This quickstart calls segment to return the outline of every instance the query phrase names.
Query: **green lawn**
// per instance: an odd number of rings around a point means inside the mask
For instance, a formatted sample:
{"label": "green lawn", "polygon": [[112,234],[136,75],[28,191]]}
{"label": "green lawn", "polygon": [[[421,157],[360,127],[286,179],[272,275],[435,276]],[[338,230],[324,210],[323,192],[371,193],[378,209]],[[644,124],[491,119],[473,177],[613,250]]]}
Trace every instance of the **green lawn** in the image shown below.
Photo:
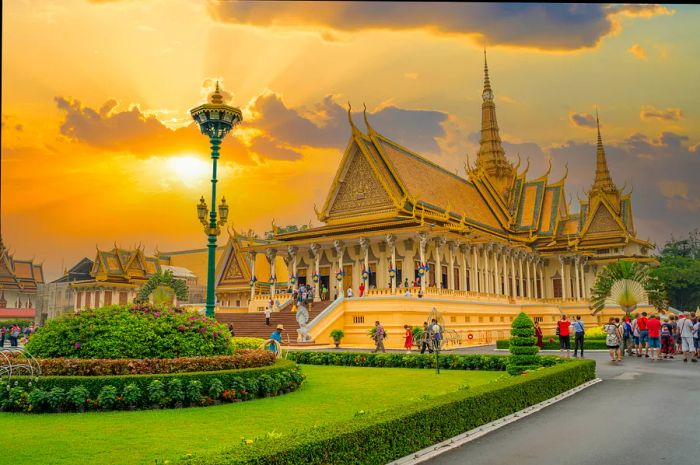
{"label": "green lawn", "polygon": [[472,387],[506,375],[502,372],[442,370],[438,378],[433,370],[415,369],[342,367],[303,365],[303,370],[307,376],[304,386],[296,392],[279,397],[203,408],[74,414],[20,414],[0,413],[0,428],[4,444],[13,445],[12,462],[28,464],[152,464],[194,452],[211,450],[240,441],[241,436],[252,438],[271,432],[282,433],[351,418],[359,411],[377,411],[454,391],[466,384]]}

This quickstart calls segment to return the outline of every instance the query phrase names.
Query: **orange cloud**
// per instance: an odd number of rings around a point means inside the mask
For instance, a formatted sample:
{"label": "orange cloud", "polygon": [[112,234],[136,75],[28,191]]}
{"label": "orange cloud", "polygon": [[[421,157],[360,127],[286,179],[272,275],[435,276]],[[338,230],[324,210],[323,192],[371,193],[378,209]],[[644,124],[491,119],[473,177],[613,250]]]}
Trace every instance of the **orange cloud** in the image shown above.
{"label": "orange cloud", "polygon": [[635,42],[628,50],[634,57],[640,60],[646,60],[647,58],[647,54],[645,49],[640,44],[636,43]]}
{"label": "orange cloud", "polygon": [[653,106],[643,106],[640,112],[640,120],[647,120],[677,121],[684,117],[683,113],[681,109],[677,108],[658,109]]}

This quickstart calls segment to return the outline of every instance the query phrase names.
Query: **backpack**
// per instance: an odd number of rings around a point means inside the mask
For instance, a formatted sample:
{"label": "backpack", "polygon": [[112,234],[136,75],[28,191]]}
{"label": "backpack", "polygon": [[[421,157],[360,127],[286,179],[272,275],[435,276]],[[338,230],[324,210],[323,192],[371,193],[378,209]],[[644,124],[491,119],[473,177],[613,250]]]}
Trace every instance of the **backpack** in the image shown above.
{"label": "backpack", "polygon": [[625,338],[629,337],[632,331],[632,327],[631,327],[630,323],[626,322],[624,324],[623,331],[623,335]]}

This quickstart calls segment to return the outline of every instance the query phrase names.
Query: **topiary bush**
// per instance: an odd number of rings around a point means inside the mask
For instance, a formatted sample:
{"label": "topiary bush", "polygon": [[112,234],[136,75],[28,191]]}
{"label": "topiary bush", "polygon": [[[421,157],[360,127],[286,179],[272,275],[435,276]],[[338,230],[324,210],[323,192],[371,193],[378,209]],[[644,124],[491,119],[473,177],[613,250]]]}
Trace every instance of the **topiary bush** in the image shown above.
{"label": "topiary bush", "polygon": [[230,355],[233,351],[230,341],[230,334],[226,326],[204,316],[189,313],[179,309],[161,308],[148,305],[135,304],[126,306],[117,305],[85,310],[47,321],[46,325],[38,329],[27,344],[27,351],[39,358],[86,358],[119,359],[165,358],[218,355]]}
{"label": "topiary bush", "polygon": [[265,341],[264,339],[251,337],[237,337],[233,336],[235,337],[231,337],[231,342],[234,351],[242,350],[247,349],[260,349]]}
{"label": "topiary bush", "polygon": [[536,340],[533,321],[522,311],[512,323],[511,336],[509,344],[509,350],[512,354],[508,363],[507,368],[508,373],[512,375],[519,375],[525,371],[539,368],[541,365],[540,358],[537,354],[539,349],[536,345]]}

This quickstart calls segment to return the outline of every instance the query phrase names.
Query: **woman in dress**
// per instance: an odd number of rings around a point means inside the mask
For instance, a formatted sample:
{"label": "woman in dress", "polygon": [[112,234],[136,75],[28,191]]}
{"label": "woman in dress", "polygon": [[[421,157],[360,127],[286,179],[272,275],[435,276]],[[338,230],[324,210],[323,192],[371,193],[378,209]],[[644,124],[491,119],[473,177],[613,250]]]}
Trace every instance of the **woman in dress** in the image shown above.
{"label": "woman in dress", "polygon": [[610,356],[612,362],[621,361],[621,357],[618,357],[618,355],[620,344],[620,330],[619,325],[615,325],[615,317],[610,317],[608,324],[604,325],[603,329],[607,334],[606,341],[606,345],[609,351]]}
{"label": "woman in dress", "polygon": [[405,335],[405,342],[404,346],[406,349],[408,353],[410,353],[413,345],[413,337],[412,328],[408,325],[404,325],[404,328],[406,332]]}
{"label": "woman in dress", "polygon": [[543,333],[538,321],[534,322],[535,335],[537,339],[536,345],[541,351],[543,347]]}

